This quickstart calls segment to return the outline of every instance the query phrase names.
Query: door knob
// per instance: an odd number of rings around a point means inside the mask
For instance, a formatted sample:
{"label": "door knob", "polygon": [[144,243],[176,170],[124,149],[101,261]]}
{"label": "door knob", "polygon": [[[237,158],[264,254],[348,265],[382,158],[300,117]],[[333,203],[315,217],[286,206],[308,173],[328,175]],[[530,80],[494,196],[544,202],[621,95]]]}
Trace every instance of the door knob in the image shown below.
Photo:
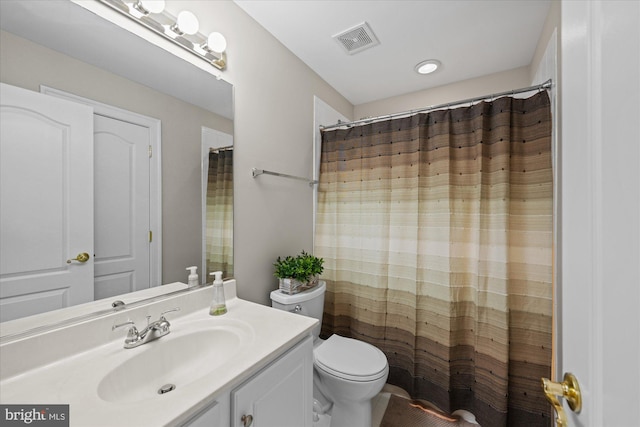
{"label": "door knob", "polygon": [[582,399],[579,384],[576,377],[570,373],[565,373],[562,383],[553,382],[546,378],[542,378],[542,385],[546,398],[553,406],[557,414],[556,427],[568,427],[567,418],[563,406],[557,397],[564,397],[572,411],[576,413],[580,413],[582,406]]}
{"label": "door knob", "polygon": [[71,264],[72,261],[77,261],[81,263],[84,263],[89,260],[90,257],[88,253],[84,252],[83,253],[79,253],[76,258],[69,259],[65,262],[67,262],[67,264]]}
{"label": "door knob", "polygon": [[248,427],[252,425],[253,419],[252,415],[243,415],[241,418],[241,422],[242,422],[244,427]]}

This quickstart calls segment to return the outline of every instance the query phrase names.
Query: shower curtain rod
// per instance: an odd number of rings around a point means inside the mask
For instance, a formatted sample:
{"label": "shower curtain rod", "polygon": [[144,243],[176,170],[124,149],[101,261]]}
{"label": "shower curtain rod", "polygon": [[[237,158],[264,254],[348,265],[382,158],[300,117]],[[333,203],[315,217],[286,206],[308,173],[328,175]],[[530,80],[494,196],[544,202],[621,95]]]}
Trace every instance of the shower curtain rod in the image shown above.
{"label": "shower curtain rod", "polygon": [[550,79],[541,84],[519,89],[512,90],[479,97],[471,98],[459,101],[441,104],[403,112],[380,116],[360,119],[355,121],[345,122],[339,121],[335,124],[326,126],[321,125],[319,126],[321,130],[326,130],[345,126],[350,127],[356,125],[365,124],[399,117],[408,116],[419,113],[448,108],[452,106],[467,104],[488,99],[498,98],[498,97],[546,89],[550,89],[552,86],[552,80]]}
{"label": "shower curtain rod", "polygon": [[229,145],[231,146],[226,146],[214,148],[215,147],[210,147],[210,152],[222,151],[230,149],[234,148],[233,147],[233,145]]}

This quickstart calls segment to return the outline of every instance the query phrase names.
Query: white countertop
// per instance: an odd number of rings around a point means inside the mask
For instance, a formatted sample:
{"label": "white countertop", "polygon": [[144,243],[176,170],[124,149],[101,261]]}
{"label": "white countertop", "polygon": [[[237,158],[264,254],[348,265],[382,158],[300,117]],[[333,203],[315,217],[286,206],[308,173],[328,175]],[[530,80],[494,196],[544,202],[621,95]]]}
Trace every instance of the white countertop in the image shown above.
{"label": "white countertop", "polygon": [[[208,310],[213,288],[207,287],[162,302],[162,306],[156,310],[166,310],[170,305],[182,307],[181,312],[168,314],[167,317],[171,323],[171,333],[167,336],[133,349],[123,349],[126,328],[112,332],[110,326],[130,317],[140,324],[136,317],[143,316],[155,309],[141,307],[138,313],[117,314],[95,321],[95,325],[70,326],[58,331],[4,344],[0,348],[2,356],[0,360],[1,379],[0,384],[0,402],[4,404],[70,404],[70,425],[79,427],[94,426],[151,426],[174,425],[184,421],[221,393],[238,385],[282,354],[309,334],[318,321],[235,298],[235,288],[228,293],[234,296],[227,299],[228,312],[221,316],[209,316]],[[159,348],[162,340],[187,334],[194,325],[213,325],[223,328],[225,323],[245,324],[251,332],[247,337],[249,341],[244,349],[215,370],[188,384],[180,385],[172,392],[136,402],[107,402],[98,395],[98,384],[107,373],[138,352]],[[68,341],[83,341],[83,334],[91,333],[94,327],[97,335],[109,337],[102,344],[68,355],[53,350],[50,359],[31,352],[46,353],[50,347],[67,345]],[[148,372],[150,388],[156,389],[163,384],[155,384],[158,373]],[[191,310],[181,306],[190,304],[202,305]]]}

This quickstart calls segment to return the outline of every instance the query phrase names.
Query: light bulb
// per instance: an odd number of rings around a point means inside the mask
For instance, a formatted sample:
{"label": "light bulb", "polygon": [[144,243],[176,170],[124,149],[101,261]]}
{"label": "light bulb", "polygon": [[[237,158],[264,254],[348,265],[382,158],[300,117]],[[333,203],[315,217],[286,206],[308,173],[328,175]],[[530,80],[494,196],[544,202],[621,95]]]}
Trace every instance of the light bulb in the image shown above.
{"label": "light bulb", "polygon": [[222,53],[226,50],[227,44],[225,37],[221,33],[217,32],[213,32],[208,35],[207,41],[207,48],[214,52],[218,53]]}
{"label": "light bulb", "polygon": [[143,14],[146,15],[150,13],[159,14],[164,10],[165,6],[165,0],[139,0],[132,6],[137,10]]}
{"label": "light bulb", "polygon": [[160,13],[164,10],[165,6],[165,0],[141,0],[138,2],[140,2],[143,8],[147,10],[151,13],[155,13],[156,14]]}
{"label": "light bulb", "polygon": [[176,26],[179,32],[187,34],[192,35],[197,33],[199,28],[199,23],[197,18],[192,12],[188,11],[181,11],[178,15],[177,19]]}

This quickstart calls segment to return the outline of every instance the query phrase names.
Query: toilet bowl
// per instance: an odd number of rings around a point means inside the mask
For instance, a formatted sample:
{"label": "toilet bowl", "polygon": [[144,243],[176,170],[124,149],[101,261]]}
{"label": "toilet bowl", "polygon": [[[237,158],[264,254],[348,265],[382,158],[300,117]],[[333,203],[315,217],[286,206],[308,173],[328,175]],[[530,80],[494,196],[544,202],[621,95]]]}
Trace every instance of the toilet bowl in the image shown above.
{"label": "toilet bowl", "polygon": [[[330,402],[331,427],[371,427],[371,399],[379,393],[387,380],[389,369],[386,357],[382,351],[370,344],[355,339],[334,335],[323,341],[319,338],[320,326],[313,329],[314,351],[314,399]],[[272,307],[315,318],[322,322],[326,285],[323,280],[315,288],[292,295],[285,294],[279,290],[271,292]],[[315,396],[320,392],[323,396]]]}
{"label": "toilet bowl", "polygon": [[387,380],[389,370],[386,357],[382,351],[372,345],[357,340],[337,335],[333,335],[314,350],[314,380],[320,392],[324,394],[333,404],[331,415],[331,427],[371,427],[371,399],[380,392]]}

